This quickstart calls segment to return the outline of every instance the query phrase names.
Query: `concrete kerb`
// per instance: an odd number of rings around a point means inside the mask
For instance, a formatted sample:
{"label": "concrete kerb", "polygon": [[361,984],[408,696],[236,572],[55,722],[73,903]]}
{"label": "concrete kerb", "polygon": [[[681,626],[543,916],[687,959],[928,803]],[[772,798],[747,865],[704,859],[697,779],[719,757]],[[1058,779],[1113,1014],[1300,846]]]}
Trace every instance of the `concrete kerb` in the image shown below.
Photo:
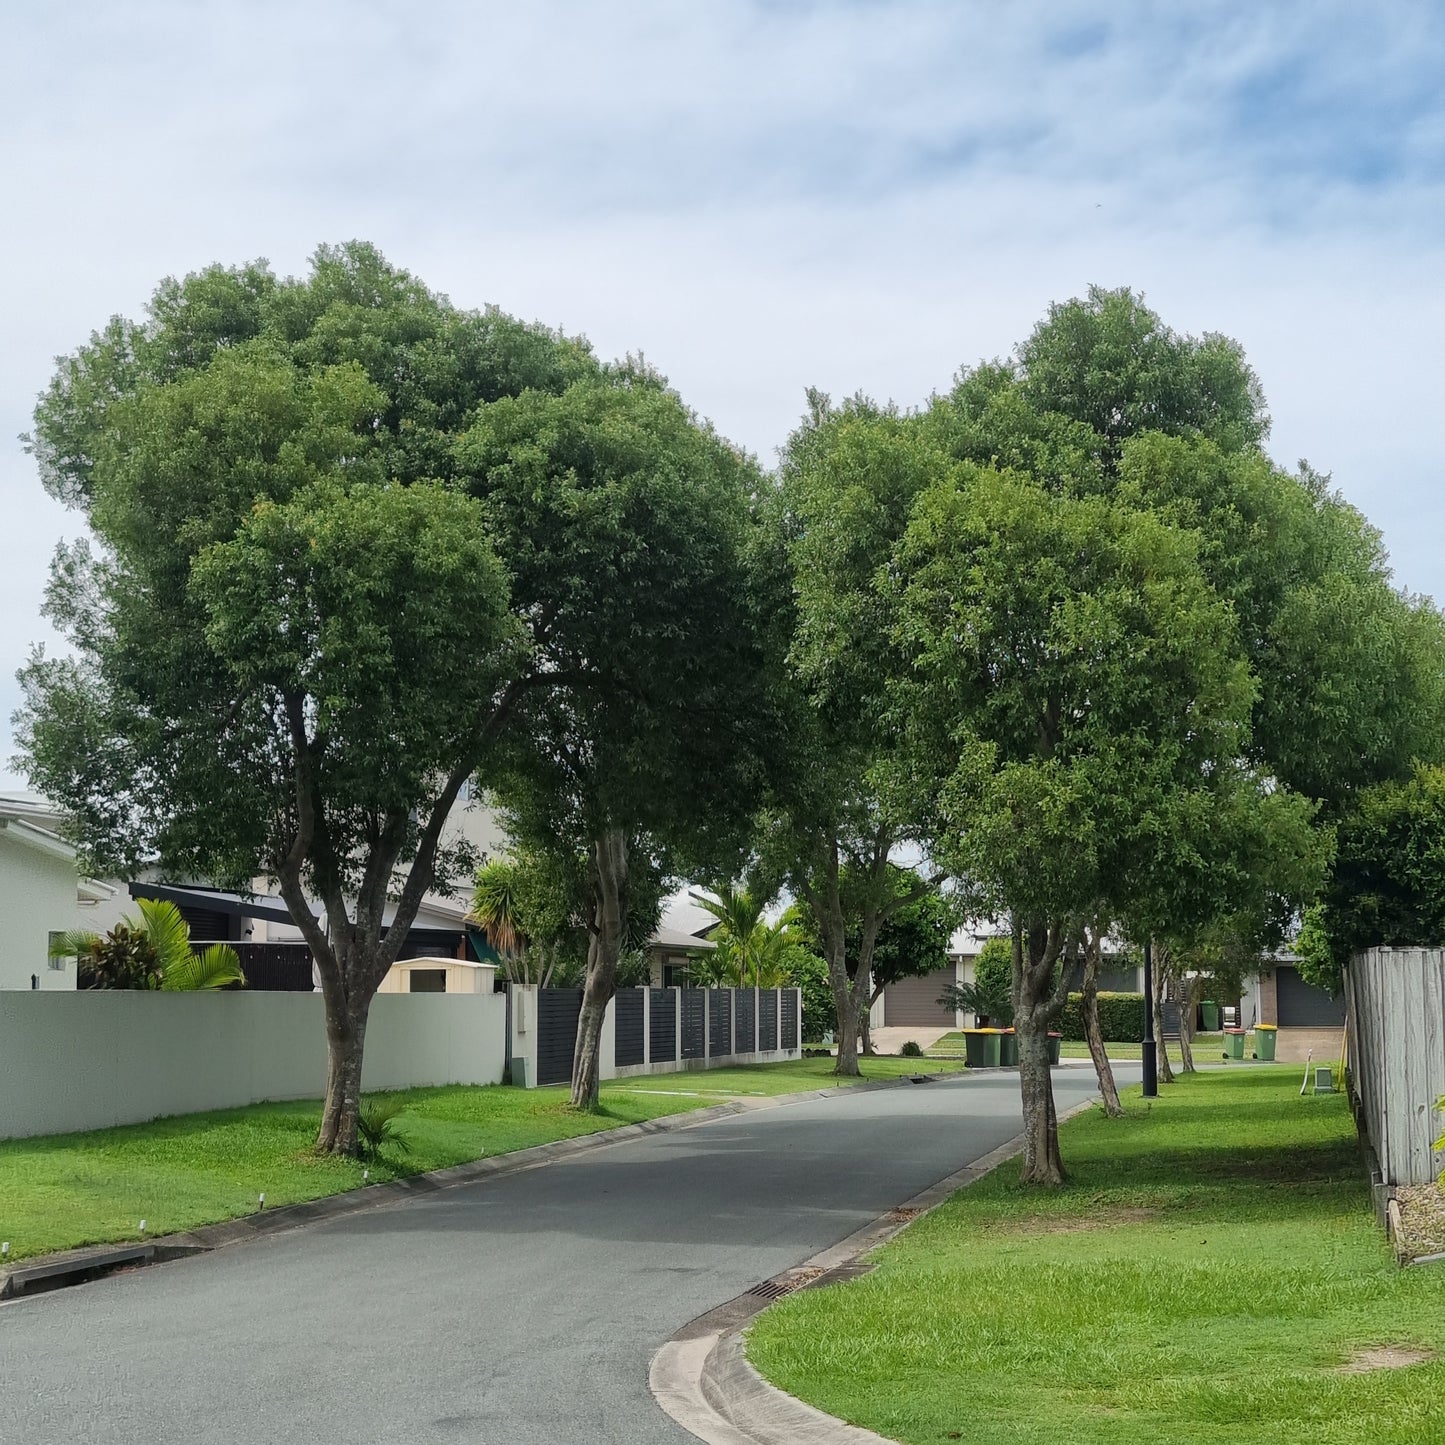
{"label": "concrete kerb", "polygon": [[159,1264],[299,1228],[314,1222],[395,1205],[417,1195],[536,1168],[583,1153],[649,1135],[673,1132],[741,1114],[801,1102],[960,1076],[956,1073],[919,1075],[777,1095],[729,1099],[726,1103],[594,1132],[297,1203],[277,1207],[174,1234],[77,1249],[28,1258],[0,1272],[0,1303],[22,1298],[33,1284],[73,1278],[82,1283],[112,1269]]}
{"label": "concrete kerb", "polygon": [[[655,1354],[648,1377],[652,1394],[667,1415],[707,1445],[896,1445],[884,1437],[837,1419],[769,1384],[747,1361],[743,1344],[743,1328],[778,1299],[799,1289],[825,1287],[867,1272],[863,1257],[890,1240],[961,1188],[968,1186],[1023,1151],[1022,1134],[942,1180],[809,1260],[691,1321]],[[1060,1122],[1094,1107],[1097,1099],[1089,1099],[1060,1115]]]}

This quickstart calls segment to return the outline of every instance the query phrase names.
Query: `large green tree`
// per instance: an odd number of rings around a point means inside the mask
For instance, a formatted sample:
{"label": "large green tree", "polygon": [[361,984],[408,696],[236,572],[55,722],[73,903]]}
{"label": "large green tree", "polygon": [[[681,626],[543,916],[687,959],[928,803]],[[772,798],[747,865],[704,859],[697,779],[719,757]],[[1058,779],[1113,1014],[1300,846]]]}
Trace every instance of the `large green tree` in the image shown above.
{"label": "large green tree", "polygon": [[1047,1030],[1063,1006],[1069,971],[1088,925],[1109,914],[1118,859],[1153,849],[1172,812],[1216,769],[1238,756],[1244,742],[1252,690],[1230,611],[1208,587],[1191,538],[1150,516],[1098,498],[1061,498],[1027,478],[978,467],[922,496],[891,572],[899,611],[896,636],[911,668],[904,696],[911,765],[934,856],[979,891],[991,914],[1013,919],[1013,1021],[1019,1040],[1027,1183],[1055,1183],[1063,1178],[1048,1060]]}
{"label": "large green tree", "polygon": [[526,619],[533,656],[543,674],[566,684],[538,690],[523,702],[495,788],[520,838],[537,851],[553,848],[587,860],[588,893],[583,913],[589,944],[572,1088],[575,1106],[596,1107],[602,1017],[614,991],[636,881],[684,866],[693,871],[731,871],[756,802],[770,736],[770,660],[751,567],[758,475],[753,464],[697,420],[657,375],[631,363],[579,380],[556,395],[535,391],[482,406],[456,452],[470,492],[480,501],[508,563],[514,604]]}
{"label": "large green tree", "polygon": [[782,572],[789,582],[788,727],[763,854],[812,913],[835,1004],[838,1074],[856,1075],[859,1036],[873,990],[873,958],[881,930],[892,917],[924,896],[929,880],[896,867],[899,850],[919,836],[918,819],[896,784],[896,730],[889,696],[898,668],[892,637],[893,600],[879,580],[920,494],[951,466],[917,420],[859,399],[835,407],[822,394],[811,393],[809,414],[790,440],[781,465],[777,500]]}
{"label": "large green tree", "polygon": [[306,278],[281,281],[261,264],[163,283],[142,322],[114,321],[61,364],[37,407],[32,444],[46,488],[81,511],[97,544],[62,550],[55,564],[47,611],[74,644],[71,658],[32,658],[18,731],[32,781],[65,805],[94,865],[124,872],[157,857],[164,868],[246,887],[257,874],[275,878],[315,957],[325,999],[330,1065],[319,1147],[354,1152],[367,1010],[426,893],[466,863],[441,847],[443,825],[463,783],[487,762],[526,693],[561,686],[537,651],[530,615],[514,606],[487,509],[454,486],[455,436],[479,405],[525,389],[557,389],[596,369],[585,347],[494,313],[460,312],[364,244],[319,250]]}

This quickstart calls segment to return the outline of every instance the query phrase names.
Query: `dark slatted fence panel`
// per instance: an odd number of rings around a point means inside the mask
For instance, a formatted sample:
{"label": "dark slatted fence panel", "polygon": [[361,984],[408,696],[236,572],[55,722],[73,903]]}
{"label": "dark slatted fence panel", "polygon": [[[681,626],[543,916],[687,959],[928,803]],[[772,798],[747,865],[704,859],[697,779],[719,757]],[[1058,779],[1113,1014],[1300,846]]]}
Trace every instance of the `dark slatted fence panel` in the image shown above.
{"label": "dark slatted fence panel", "polygon": [[733,991],[729,989],[708,989],[709,1011],[709,1053],[714,1057],[731,1054],[733,1050],[732,1029],[732,1005]]}
{"label": "dark slatted fence panel", "polygon": [[687,988],[680,991],[681,1023],[681,1055],[684,1060],[705,1057],[706,1008],[707,1001],[705,989]]}
{"label": "dark slatted fence panel", "polygon": [[537,1082],[542,1085],[570,1082],[582,996],[582,989],[545,988],[537,991]]}
{"label": "dark slatted fence panel", "polygon": [[615,1023],[615,1062],[618,1066],[639,1065],[645,1062],[644,1031],[644,990],[637,988],[619,990],[614,999]]}
{"label": "dark slatted fence panel", "polygon": [[756,1050],[756,992],[752,989],[738,989],[736,995],[735,1053],[748,1053]]}
{"label": "dark slatted fence panel", "polygon": [[650,1063],[676,1061],[676,992],[668,989],[651,989],[650,994]]}
{"label": "dark slatted fence panel", "polygon": [[758,1047],[759,1051],[775,1051],[778,1046],[778,991],[774,989],[765,989],[759,991],[759,1034]]}
{"label": "dark slatted fence panel", "polygon": [[799,1047],[799,992],[795,989],[790,988],[783,991],[782,1000],[781,1049],[795,1049]]}
{"label": "dark slatted fence panel", "polygon": [[288,991],[307,992],[313,990],[312,957],[309,947],[303,943],[250,943],[240,942],[232,945],[238,955],[248,988],[257,991]]}

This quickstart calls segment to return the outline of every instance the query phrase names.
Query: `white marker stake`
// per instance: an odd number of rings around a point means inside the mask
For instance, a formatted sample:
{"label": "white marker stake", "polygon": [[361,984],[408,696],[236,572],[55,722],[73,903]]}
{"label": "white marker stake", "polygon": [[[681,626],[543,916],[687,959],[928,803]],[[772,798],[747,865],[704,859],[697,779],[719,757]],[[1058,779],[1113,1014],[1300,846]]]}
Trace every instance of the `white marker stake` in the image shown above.
{"label": "white marker stake", "polygon": [[146,1229],[147,1220],[142,1219],[139,1224],[139,1231],[142,1235]]}
{"label": "white marker stake", "polygon": [[8,1256],[10,1246],[9,1241],[0,1242],[0,1257]]}
{"label": "white marker stake", "polygon": [[263,1210],[265,1206],[265,1195],[263,1191],[259,1196],[258,1201],[258,1209]]}

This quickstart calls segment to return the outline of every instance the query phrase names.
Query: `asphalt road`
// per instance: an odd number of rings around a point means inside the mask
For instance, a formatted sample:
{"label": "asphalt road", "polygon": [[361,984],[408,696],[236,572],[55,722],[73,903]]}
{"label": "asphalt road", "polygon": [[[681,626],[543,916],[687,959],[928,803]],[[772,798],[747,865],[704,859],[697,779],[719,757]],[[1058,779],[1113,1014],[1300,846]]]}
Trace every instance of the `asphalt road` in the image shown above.
{"label": "asphalt road", "polygon": [[[185,1260],[0,1306],[0,1442],[9,1445],[354,1445],[403,1440],[412,1445],[684,1445],[693,1438],[658,1411],[647,1390],[648,1363],[656,1348],[685,1322],[840,1239],[1017,1134],[1020,1116],[1016,1075],[996,1074],[817,1099],[616,1145],[564,1162],[411,1200]],[[1061,1112],[1094,1093],[1088,1065],[1055,1070]]]}

